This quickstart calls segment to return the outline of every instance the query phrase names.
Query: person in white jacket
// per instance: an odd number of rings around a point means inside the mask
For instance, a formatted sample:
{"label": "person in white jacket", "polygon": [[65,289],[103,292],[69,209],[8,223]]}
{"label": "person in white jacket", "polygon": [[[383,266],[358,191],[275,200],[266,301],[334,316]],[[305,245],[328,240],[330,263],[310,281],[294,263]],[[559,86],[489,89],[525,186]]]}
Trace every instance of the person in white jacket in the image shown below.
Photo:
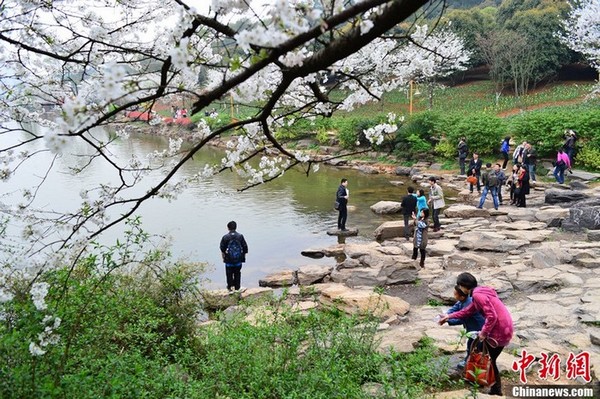
{"label": "person in white jacket", "polygon": [[429,178],[430,188],[430,193],[428,203],[433,209],[432,213],[433,225],[433,231],[435,232],[439,231],[441,227],[439,219],[439,215],[441,211],[445,206],[444,196],[442,188],[436,183],[436,178],[432,176]]}

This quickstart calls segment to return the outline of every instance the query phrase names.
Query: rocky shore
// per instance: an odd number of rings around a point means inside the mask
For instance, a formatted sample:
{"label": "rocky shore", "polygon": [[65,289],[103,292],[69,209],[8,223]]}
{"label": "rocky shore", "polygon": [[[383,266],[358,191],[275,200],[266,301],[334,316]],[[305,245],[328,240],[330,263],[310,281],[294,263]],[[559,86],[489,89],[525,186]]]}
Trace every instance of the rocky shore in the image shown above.
{"label": "rocky shore", "polygon": [[[441,185],[459,192],[457,202],[443,211],[442,230],[436,233],[430,232],[425,267],[421,268],[410,258],[413,243],[402,238],[403,221],[383,223],[373,234],[374,241],[366,244],[348,243],[322,248],[308,248],[301,254],[309,258],[331,257],[331,266],[307,264],[295,270],[283,270],[265,277],[259,282],[260,288],[247,289],[238,296],[221,291],[209,291],[204,294],[208,306],[223,308],[236,305],[238,298],[272,297],[276,288],[287,287],[290,300],[301,311],[320,306],[334,304],[348,313],[370,312],[379,316],[381,323],[378,334],[381,351],[394,350],[400,352],[412,351],[421,339],[428,336],[444,353],[452,354],[456,362],[464,352],[464,344],[457,344],[460,328],[437,325],[432,319],[454,302],[452,294],[456,277],[460,272],[469,271],[477,277],[481,284],[494,287],[510,309],[515,323],[515,336],[498,360],[501,371],[518,376],[511,368],[523,349],[540,359],[542,353],[557,354],[562,361],[561,380],[541,382],[571,384],[584,382],[566,380],[564,369],[569,353],[589,352],[593,379],[597,381],[600,368],[600,188],[580,178],[572,181],[571,186],[537,182],[528,198],[528,207],[501,206],[499,210],[475,208],[479,198],[465,189],[465,176],[442,175]],[[393,173],[409,175],[417,185],[424,184],[431,173],[422,173],[414,168],[396,168]],[[369,204],[374,213],[393,213],[398,211],[398,203]],[[464,397],[465,392],[459,391],[435,397]],[[383,287],[385,293],[376,293],[375,287]],[[589,178],[599,177],[583,172],[582,176]],[[539,369],[532,367],[529,374],[535,375]],[[492,207],[491,197],[485,206]]]}
{"label": "rocky shore", "polygon": [[[203,296],[207,309],[246,312],[249,321],[265,310],[263,306],[239,307],[240,299],[259,304],[276,297],[282,287],[286,287],[287,301],[300,313],[317,307],[334,305],[349,314],[367,312],[379,316],[379,351],[411,352],[424,337],[432,339],[435,345],[458,362],[464,354],[464,342],[459,343],[460,328],[437,325],[432,319],[454,302],[452,293],[456,277],[460,272],[469,271],[477,277],[481,285],[493,286],[510,309],[515,323],[515,336],[498,360],[499,370],[509,374],[509,380],[518,381],[517,374],[511,367],[523,350],[539,359],[543,353],[561,358],[561,377],[558,381],[537,379],[536,384],[566,384],[583,383],[580,377],[575,381],[565,379],[565,364],[570,354],[589,353],[592,378],[597,385],[600,366],[600,186],[589,182],[599,179],[600,175],[581,171],[568,176],[569,185],[539,182],[533,186],[525,209],[506,205],[494,211],[490,197],[486,203],[487,209],[476,209],[480,197],[466,190],[465,177],[443,173],[441,166],[422,162],[409,167],[380,164],[373,161],[332,158],[341,149],[320,146],[318,158],[335,167],[356,169],[367,174],[385,173],[411,179],[416,185],[428,188],[427,177],[435,175],[446,192],[458,192],[455,203],[444,210],[441,232],[430,232],[425,267],[421,268],[410,258],[413,243],[402,238],[403,224],[402,220],[384,223],[373,232],[373,242],[366,244],[348,242],[324,248],[308,248],[301,254],[308,258],[331,258],[331,265],[306,264],[295,270],[282,270],[262,278],[258,288],[247,288],[233,296],[225,290],[204,291]],[[194,130],[166,127],[148,128],[145,133],[188,140],[197,139]],[[400,203],[383,201],[375,204],[365,204],[375,213],[397,213]],[[435,398],[465,398],[469,391],[437,392]],[[209,145],[224,148],[229,137],[212,140]],[[314,143],[301,141],[295,144],[295,150],[308,150]],[[535,381],[539,368],[531,367],[528,376]],[[390,184],[399,185],[404,183],[391,177]],[[370,158],[377,159],[380,154],[373,153]]]}

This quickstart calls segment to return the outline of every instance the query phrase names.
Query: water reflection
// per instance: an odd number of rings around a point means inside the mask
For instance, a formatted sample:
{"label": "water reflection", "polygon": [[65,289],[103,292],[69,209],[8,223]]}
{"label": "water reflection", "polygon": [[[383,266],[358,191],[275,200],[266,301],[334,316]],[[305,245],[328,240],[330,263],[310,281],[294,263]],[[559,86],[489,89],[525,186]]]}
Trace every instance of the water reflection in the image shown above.
{"label": "water reflection", "polygon": [[[142,217],[144,230],[152,233],[172,236],[174,255],[196,262],[206,262],[212,267],[208,274],[212,287],[224,287],[225,278],[218,245],[229,221],[234,219],[238,224],[238,231],[244,234],[249,246],[249,253],[242,272],[242,286],[257,286],[259,278],[275,270],[297,267],[306,264],[335,264],[333,259],[311,259],[300,256],[300,252],[307,248],[333,245],[340,242],[370,241],[375,228],[385,221],[398,219],[398,216],[375,215],[368,207],[381,200],[399,201],[406,191],[404,187],[395,187],[388,182],[400,178],[388,175],[366,175],[353,170],[322,166],[320,171],[307,177],[303,170],[290,171],[280,179],[244,192],[236,191],[245,183],[235,173],[228,171],[196,184],[173,201],[157,198],[153,198],[142,205],[137,213]],[[80,141],[73,141],[67,151],[55,160],[56,168],[39,191],[35,206],[62,211],[73,210],[81,203],[80,190],[93,188],[101,182],[118,180],[115,170],[96,159],[81,174],[73,174],[69,167],[75,164],[81,166],[90,160],[82,155],[92,155],[90,146]],[[133,135],[127,139],[119,139],[110,146],[111,153],[116,156],[122,167],[133,156],[142,158],[152,151],[161,151],[168,147],[168,140],[161,137]],[[335,193],[342,177],[349,179],[350,199],[348,228],[359,228],[359,236],[346,238],[326,235],[326,230],[336,228],[337,213],[333,208]],[[53,155],[47,151],[34,163],[23,167],[19,172],[18,180],[12,180],[4,186],[5,192],[40,181],[40,168],[52,163]],[[178,178],[194,175],[208,163],[218,161],[223,155],[222,151],[208,148],[181,169]],[[106,243],[113,242],[124,231],[122,226],[109,231],[100,239]],[[129,193],[142,193],[149,185],[145,184]],[[155,171],[151,176],[154,181],[164,176]],[[95,132],[96,138],[109,140],[101,132]]]}

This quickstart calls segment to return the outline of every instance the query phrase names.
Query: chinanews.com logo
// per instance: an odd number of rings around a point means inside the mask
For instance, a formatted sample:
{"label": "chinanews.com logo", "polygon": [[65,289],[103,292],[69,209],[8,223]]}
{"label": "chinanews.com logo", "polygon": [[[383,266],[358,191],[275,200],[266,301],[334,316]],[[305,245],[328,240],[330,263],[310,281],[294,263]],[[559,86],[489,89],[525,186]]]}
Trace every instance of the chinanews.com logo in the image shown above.
{"label": "chinanews.com logo", "polygon": [[[550,354],[543,352],[536,356],[527,352],[527,350],[522,350],[518,360],[513,361],[512,370],[519,373],[519,380],[522,385],[509,385],[507,395],[514,398],[600,398],[600,386],[597,381],[592,384],[590,354],[587,350],[579,353],[569,352],[562,368],[563,360],[558,354]],[[557,382],[563,373],[567,380],[573,380],[574,385],[527,385],[527,372],[533,365],[538,365],[537,375],[541,380]],[[584,385],[578,384],[575,380],[585,383]]]}
{"label": "chinanews.com logo", "polygon": [[592,386],[582,385],[584,386],[574,385],[541,385],[537,386],[525,385],[514,385],[508,387],[507,397],[514,398],[534,398],[538,399],[543,398],[576,398],[581,399],[592,398],[596,398],[600,397],[600,388],[598,385]]}

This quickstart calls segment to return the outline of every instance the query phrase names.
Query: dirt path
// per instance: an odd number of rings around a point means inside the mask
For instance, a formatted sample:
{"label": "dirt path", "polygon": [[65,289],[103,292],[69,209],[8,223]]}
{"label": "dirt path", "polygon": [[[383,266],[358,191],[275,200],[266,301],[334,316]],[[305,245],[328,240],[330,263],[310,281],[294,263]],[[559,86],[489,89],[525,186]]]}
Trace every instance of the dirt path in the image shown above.
{"label": "dirt path", "polygon": [[539,109],[547,107],[560,106],[576,104],[583,102],[579,97],[575,99],[567,100],[560,101],[548,102],[527,106],[523,108],[517,108],[501,112],[496,115],[502,118],[518,114],[525,111],[530,111]]}

